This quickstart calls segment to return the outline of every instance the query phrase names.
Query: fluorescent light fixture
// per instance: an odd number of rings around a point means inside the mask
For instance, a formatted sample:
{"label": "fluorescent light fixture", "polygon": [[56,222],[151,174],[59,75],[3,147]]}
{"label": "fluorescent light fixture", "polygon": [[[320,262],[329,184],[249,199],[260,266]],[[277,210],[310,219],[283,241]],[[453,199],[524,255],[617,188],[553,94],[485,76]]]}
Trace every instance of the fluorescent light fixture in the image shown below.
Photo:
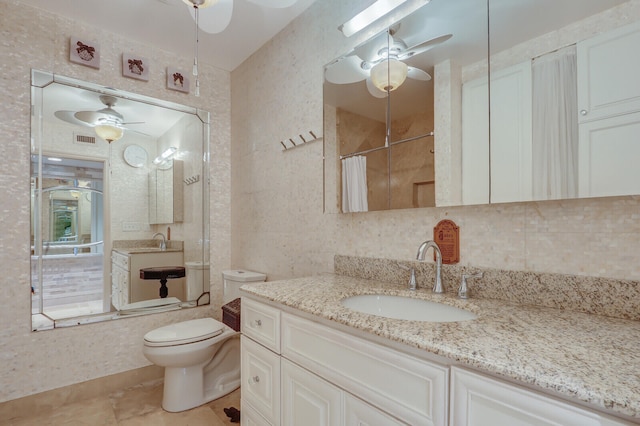
{"label": "fluorescent light fixture", "polygon": [[153,160],[154,164],[158,165],[166,161],[174,155],[178,148],[174,147],[169,147],[161,154]]}
{"label": "fluorescent light fixture", "polygon": [[399,6],[408,0],[377,0],[377,1],[338,28],[347,38],[363,29],[369,25],[392,11]]}
{"label": "fluorescent light fixture", "polygon": [[62,162],[62,159],[61,158],[53,157],[49,157],[47,158],[49,161],[58,162]]}

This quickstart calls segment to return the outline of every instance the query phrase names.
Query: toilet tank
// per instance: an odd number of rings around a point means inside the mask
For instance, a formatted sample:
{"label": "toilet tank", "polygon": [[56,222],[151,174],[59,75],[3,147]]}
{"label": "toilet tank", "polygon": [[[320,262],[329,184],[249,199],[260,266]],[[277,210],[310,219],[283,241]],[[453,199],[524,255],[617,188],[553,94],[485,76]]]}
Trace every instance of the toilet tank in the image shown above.
{"label": "toilet tank", "polygon": [[223,294],[223,303],[225,304],[239,297],[240,297],[239,289],[243,284],[251,282],[264,282],[266,279],[266,274],[245,270],[240,270],[236,269],[234,270],[227,270],[222,272],[224,285]]}

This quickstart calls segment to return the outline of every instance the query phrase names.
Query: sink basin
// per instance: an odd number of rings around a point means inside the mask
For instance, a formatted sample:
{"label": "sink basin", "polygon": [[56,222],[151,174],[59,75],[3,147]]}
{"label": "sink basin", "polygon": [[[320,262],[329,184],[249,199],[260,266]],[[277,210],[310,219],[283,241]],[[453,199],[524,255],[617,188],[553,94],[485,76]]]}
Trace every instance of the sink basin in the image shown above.
{"label": "sink basin", "polygon": [[342,305],[348,308],[359,312],[388,318],[417,321],[440,322],[455,322],[475,319],[478,316],[469,311],[445,304],[424,300],[401,296],[381,295],[359,295],[346,298],[341,301]]}

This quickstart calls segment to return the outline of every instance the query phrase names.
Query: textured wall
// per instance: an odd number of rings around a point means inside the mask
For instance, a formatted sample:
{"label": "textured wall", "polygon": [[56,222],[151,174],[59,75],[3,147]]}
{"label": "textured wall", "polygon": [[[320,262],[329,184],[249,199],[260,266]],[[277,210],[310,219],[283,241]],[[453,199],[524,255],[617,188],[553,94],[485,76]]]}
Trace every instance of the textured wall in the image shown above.
{"label": "textured wall", "polygon": [[[192,58],[176,56],[153,46],[141,45],[115,34],[61,18],[22,5],[16,0],[0,0],[0,90],[3,94],[3,101],[0,105],[0,130],[3,135],[0,151],[0,260],[3,269],[0,278],[2,309],[0,316],[0,402],[87,380],[150,365],[141,353],[142,337],[148,331],[161,325],[180,320],[211,315],[218,317],[221,298],[221,271],[230,266],[230,164],[230,106],[230,73],[201,64],[201,98],[165,89],[165,66],[190,69]],[[212,115],[211,155],[211,289],[217,302],[208,307],[35,333],[30,332],[29,200],[30,68],[39,69],[208,110]],[[101,49],[101,69],[97,70],[68,62],[69,38],[72,34],[99,42]],[[146,83],[121,77],[121,56],[123,52],[142,53],[152,61],[150,79]]]}
{"label": "textured wall", "polygon": [[[453,219],[461,227],[461,264],[515,270],[561,273],[632,279],[640,279],[640,197],[628,197],[482,206],[413,209],[338,215],[335,203],[335,166],[329,164],[328,180],[324,183],[331,196],[327,198],[328,213],[323,213],[322,144],[317,143],[281,153],[280,140],[310,129],[322,129],[322,66],[367,38],[367,33],[346,40],[336,28],[370,2],[363,0],[348,1],[325,0],[317,2],[301,17],[232,73],[232,231],[232,262],[234,266],[254,269],[268,274],[270,279],[297,277],[333,269],[333,254],[341,254],[410,260],[414,258],[419,244],[432,236],[433,226],[441,219]],[[629,3],[637,10],[640,1],[634,0]],[[335,155],[327,153],[327,161]]]}

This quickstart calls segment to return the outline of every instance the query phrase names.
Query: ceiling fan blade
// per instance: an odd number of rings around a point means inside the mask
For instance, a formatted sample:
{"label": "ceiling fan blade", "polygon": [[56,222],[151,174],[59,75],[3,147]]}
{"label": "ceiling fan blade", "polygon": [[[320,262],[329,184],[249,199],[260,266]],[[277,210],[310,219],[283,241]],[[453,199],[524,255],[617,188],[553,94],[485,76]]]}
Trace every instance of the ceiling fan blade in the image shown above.
{"label": "ceiling fan blade", "polygon": [[423,81],[430,81],[432,78],[429,73],[420,69],[413,67],[409,66],[408,68],[407,77],[413,79]]}
{"label": "ceiling fan blade", "polygon": [[295,4],[298,0],[246,0],[257,5],[265,7],[274,8],[286,8],[291,6]]}
{"label": "ceiling fan blade", "polygon": [[101,121],[106,121],[113,120],[112,116],[100,112],[94,111],[78,111],[73,114],[76,119],[90,126],[94,126]]}
{"label": "ceiling fan blade", "polygon": [[373,83],[370,77],[369,76],[366,80],[366,85],[368,90],[371,95],[377,98],[384,98],[388,96],[388,93],[377,88]]}
{"label": "ceiling fan blade", "polygon": [[402,60],[422,53],[448,40],[452,37],[452,34],[446,34],[417,44],[413,46],[406,49],[398,55],[398,58]]}
{"label": "ceiling fan blade", "polygon": [[[209,7],[199,9],[199,28],[206,33],[216,34],[225,30],[229,24],[231,20],[233,9],[233,0],[219,0],[218,2]],[[195,21],[195,11],[193,7],[188,7],[192,17]]]}
{"label": "ceiling fan blade", "polygon": [[92,126],[88,122],[80,120],[75,117],[76,111],[60,110],[53,113],[56,117],[61,120],[71,124],[85,126]]}
{"label": "ceiling fan blade", "polygon": [[373,62],[382,58],[379,54],[379,51],[388,47],[389,44],[393,44],[393,40],[390,35],[388,41],[388,35],[386,31],[384,31],[371,39],[360,45],[355,48],[354,51],[357,56],[363,60],[369,62]]}
{"label": "ceiling fan blade", "polygon": [[328,82],[336,84],[345,84],[354,83],[363,80],[369,76],[369,72],[361,68],[362,60],[356,56],[347,56],[328,66],[325,71],[325,78]]}

